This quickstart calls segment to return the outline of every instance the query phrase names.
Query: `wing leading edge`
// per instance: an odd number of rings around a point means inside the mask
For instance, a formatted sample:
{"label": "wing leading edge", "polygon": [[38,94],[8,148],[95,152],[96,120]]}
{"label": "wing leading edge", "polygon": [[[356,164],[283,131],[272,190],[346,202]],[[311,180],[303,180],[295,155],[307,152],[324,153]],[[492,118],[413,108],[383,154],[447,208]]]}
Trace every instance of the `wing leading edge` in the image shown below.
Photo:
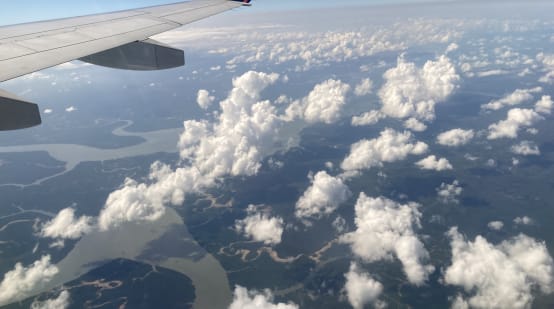
{"label": "wing leading edge", "polygon": [[[249,5],[250,0],[193,0],[173,4],[102,14],[10,26],[0,27],[0,82],[8,80],[73,60],[79,59],[91,63],[120,69],[143,70],[155,70],[176,67],[184,65],[184,52],[149,39],[149,37],[222,12],[245,5]],[[0,131],[23,128],[40,124],[40,117],[37,106],[0,90]],[[10,117],[15,118],[10,124],[6,122]]]}

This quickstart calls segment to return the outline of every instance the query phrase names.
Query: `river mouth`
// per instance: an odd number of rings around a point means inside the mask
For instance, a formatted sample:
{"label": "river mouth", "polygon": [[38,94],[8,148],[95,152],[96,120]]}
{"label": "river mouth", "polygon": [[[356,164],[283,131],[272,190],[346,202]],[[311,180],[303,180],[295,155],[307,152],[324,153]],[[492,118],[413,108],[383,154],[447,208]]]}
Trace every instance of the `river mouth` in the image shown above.
{"label": "river mouth", "polygon": [[[205,308],[223,309],[228,307],[232,300],[232,296],[226,272],[217,260],[197,244],[190,236],[182,219],[173,208],[167,208],[165,213],[158,221],[135,223],[126,223],[108,232],[96,231],[86,235],[76,243],[73,249],[56,265],[60,271],[54,278],[39,290],[34,291],[30,297],[57,287],[76,279],[102,264],[115,259],[123,258],[160,266],[176,271],[190,278],[195,288],[196,297],[193,306],[198,309]],[[172,248],[167,255],[163,252],[158,250],[161,245]]]}

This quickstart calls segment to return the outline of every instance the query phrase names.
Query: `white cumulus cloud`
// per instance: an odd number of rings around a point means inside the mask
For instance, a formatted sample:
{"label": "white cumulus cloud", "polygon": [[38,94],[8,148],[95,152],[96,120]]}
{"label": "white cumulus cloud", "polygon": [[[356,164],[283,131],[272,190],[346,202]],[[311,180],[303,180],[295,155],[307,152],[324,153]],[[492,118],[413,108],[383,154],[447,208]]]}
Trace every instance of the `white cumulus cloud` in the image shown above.
{"label": "white cumulus cloud", "polygon": [[298,309],[299,306],[293,303],[273,303],[273,297],[272,293],[268,289],[262,292],[252,291],[240,286],[235,286],[233,301],[229,307],[229,309]]}
{"label": "white cumulus cloud", "polygon": [[498,100],[494,100],[488,103],[481,106],[482,109],[491,110],[498,110],[504,107],[509,106],[517,105],[529,101],[533,99],[533,93],[537,93],[542,91],[542,87],[538,87],[530,89],[516,89],[514,92],[507,95]]}
{"label": "white cumulus cloud", "polygon": [[443,158],[438,158],[434,155],[431,155],[415,163],[421,169],[430,170],[441,171],[448,170],[452,170],[453,168],[452,166],[447,159]]}
{"label": "white cumulus cloud", "polygon": [[347,200],[350,196],[350,191],[340,178],[330,176],[326,171],[320,171],[313,177],[311,186],[307,189],[297,202],[295,214],[297,218],[314,217],[319,217],[332,213],[339,205]]}
{"label": "white cumulus cloud", "polygon": [[70,293],[65,290],[61,292],[57,298],[51,299],[44,301],[34,301],[31,305],[31,309],[64,309],[69,307],[70,301]]}
{"label": "white cumulus cloud", "polygon": [[367,79],[363,79],[358,85],[357,84],[354,90],[354,94],[357,96],[364,96],[371,93],[372,91],[373,86],[373,82],[368,78],[365,78]]}
{"label": "white cumulus cloud", "polygon": [[504,226],[504,223],[501,221],[493,221],[489,222],[488,225],[487,225],[489,229],[499,231],[497,230],[501,230]]}
{"label": "white cumulus cloud", "polygon": [[280,244],[283,231],[283,219],[279,217],[271,217],[260,211],[258,211],[254,205],[250,205],[247,210],[248,216],[241,220],[237,220],[235,223],[235,228],[237,231],[254,240],[269,245]]}
{"label": "white cumulus cloud", "polygon": [[127,179],[121,188],[110,194],[99,216],[98,222],[101,230],[106,230],[129,221],[157,220],[164,214],[167,204],[180,205],[184,200],[186,193],[196,192],[215,185],[225,176],[250,176],[256,174],[264,157],[271,151],[280,123],[276,110],[269,101],[260,101],[260,95],[263,90],[278,80],[280,75],[249,71],[233,80],[233,88],[226,99],[220,102],[220,111],[218,119],[213,123],[191,120],[184,123],[185,129],[179,140],[180,155],[182,160],[179,167],[173,169],[166,165],[157,162],[152,165],[149,182],[143,183]]}
{"label": "white cumulus cloud", "polygon": [[197,96],[197,103],[201,108],[205,110],[209,108],[214,101],[215,99],[215,97],[210,95],[209,91],[202,89],[198,91]]}
{"label": "white cumulus cloud", "polygon": [[554,103],[551,97],[552,96],[542,96],[540,100],[535,104],[535,111],[538,113],[548,115],[550,114],[554,106]]}
{"label": "white cumulus cloud", "polygon": [[43,237],[65,239],[77,239],[90,232],[94,227],[93,218],[88,216],[82,216],[79,218],[75,218],[75,210],[72,208],[67,208],[60,211],[55,218],[43,225],[40,234]]}
{"label": "white cumulus cloud", "polygon": [[528,156],[526,155],[540,155],[540,151],[537,145],[534,143],[530,141],[522,141],[518,144],[514,145],[511,147],[511,151],[516,154]]}
{"label": "white cumulus cloud", "polygon": [[21,263],[17,263],[13,269],[4,274],[3,280],[0,283],[0,306],[24,299],[30,296],[29,293],[39,288],[51,280],[59,271],[57,267],[50,262],[51,258],[47,255],[36,261],[32,265],[25,267]]}
{"label": "white cumulus cloud", "polygon": [[545,293],[551,293],[553,289],[553,262],[544,243],[522,234],[496,245],[491,244],[481,236],[477,236],[474,241],[466,241],[456,228],[452,228],[448,234],[451,238],[452,256],[452,263],[446,270],[444,274],[444,283],[462,287],[467,295],[467,303],[474,308],[530,308],[534,298],[532,292],[536,287]]}
{"label": "white cumulus cloud", "polygon": [[418,141],[412,142],[412,134],[408,131],[400,133],[392,129],[386,129],[381,132],[379,137],[371,140],[362,140],[352,145],[350,151],[349,155],[345,158],[341,164],[341,168],[346,171],[355,171],[372,168],[372,167],[381,166],[383,162],[393,162],[403,160],[409,155],[420,155],[427,152],[428,147],[425,143]]}
{"label": "white cumulus cloud", "polygon": [[378,94],[382,102],[382,112],[389,117],[404,119],[409,118],[413,118],[421,122],[428,122],[434,120],[435,116],[435,105],[439,102],[446,100],[453,92],[456,88],[460,78],[449,58],[442,56],[434,61],[427,61],[422,68],[418,68],[414,63],[407,62],[401,56],[398,60],[397,66],[385,72],[384,77],[385,82]]}
{"label": "white cumulus cloud", "polygon": [[495,139],[504,138],[517,138],[519,130],[523,127],[530,127],[535,123],[544,118],[532,109],[515,108],[508,111],[507,118],[489,126],[489,132],[487,138],[491,140]]}
{"label": "white cumulus cloud", "polygon": [[437,136],[437,143],[441,145],[452,147],[462,146],[465,145],[471,141],[475,135],[474,130],[465,130],[457,128],[458,129],[453,129],[442,133]]}
{"label": "white cumulus cloud", "polygon": [[347,298],[351,306],[355,309],[363,309],[368,304],[372,304],[376,307],[384,307],[384,303],[377,300],[383,291],[383,287],[381,283],[375,280],[368,274],[359,269],[359,266],[353,263],[350,266],[349,272],[345,274],[346,279],[345,288]]}
{"label": "white cumulus cloud", "polygon": [[340,119],[342,110],[346,102],[346,96],[350,89],[349,85],[337,80],[330,79],[320,84],[316,85],[306,98],[294,102],[286,109],[286,120],[292,120],[298,118],[303,119],[309,123],[313,123],[322,122],[328,124],[334,123]]}
{"label": "white cumulus cloud", "polygon": [[459,203],[458,197],[462,194],[463,188],[462,188],[457,180],[455,180],[452,184],[442,183],[441,184],[439,188],[437,190],[438,197],[440,201],[446,204],[452,203],[456,204]]}
{"label": "white cumulus cloud", "polygon": [[361,192],[355,207],[355,218],[356,230],[341,237],[341,242],[350,244],[355,255],[367,262],[392,259],[393,255],[397,257],[403,265],[403,269],[409,281],[413,284],[419,285],[423,284],[434,270],[434,266],[424,264],[429,257],[427,251],[415,232],[415,229],[420,227],[421,214],[418,209],[419,205],[416,203],[400,204],[394,201],[381,197],[375,198],[369,197]]}

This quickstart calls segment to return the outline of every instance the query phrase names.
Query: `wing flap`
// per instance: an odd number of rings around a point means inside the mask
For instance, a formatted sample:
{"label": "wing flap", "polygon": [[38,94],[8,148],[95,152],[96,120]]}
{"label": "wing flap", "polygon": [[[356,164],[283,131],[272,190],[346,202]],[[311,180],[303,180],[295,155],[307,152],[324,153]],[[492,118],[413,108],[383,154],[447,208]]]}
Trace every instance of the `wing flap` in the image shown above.
{"label": "wing flap", "polygon": [[39,110],[37,105],[23,100],[10,93],[0,90],[0,131],[9,130],[13,130],[27,128],[41,124],[41,119]]}

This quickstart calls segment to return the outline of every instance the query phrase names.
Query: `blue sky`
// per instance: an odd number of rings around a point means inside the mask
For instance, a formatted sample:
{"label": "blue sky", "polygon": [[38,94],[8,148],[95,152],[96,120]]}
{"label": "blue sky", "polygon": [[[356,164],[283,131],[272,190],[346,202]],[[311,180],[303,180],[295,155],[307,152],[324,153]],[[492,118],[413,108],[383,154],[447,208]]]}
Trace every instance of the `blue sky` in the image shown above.
{"label": "blue sky", "polygon": [[[22,0],[18,1],[5,1],[0,12],[0,25],[6,25],[40,20],[44,20],[82,15],[119,10],[178,2],[177,0],[94,0],[86,1],[64,0]],[[337,1],[320,0],[254,0],[254,4],[253,11],[281,10],[288,9],[300,9],[320,7],[393,3],[418,2],[419,0],[344,0]]]}

